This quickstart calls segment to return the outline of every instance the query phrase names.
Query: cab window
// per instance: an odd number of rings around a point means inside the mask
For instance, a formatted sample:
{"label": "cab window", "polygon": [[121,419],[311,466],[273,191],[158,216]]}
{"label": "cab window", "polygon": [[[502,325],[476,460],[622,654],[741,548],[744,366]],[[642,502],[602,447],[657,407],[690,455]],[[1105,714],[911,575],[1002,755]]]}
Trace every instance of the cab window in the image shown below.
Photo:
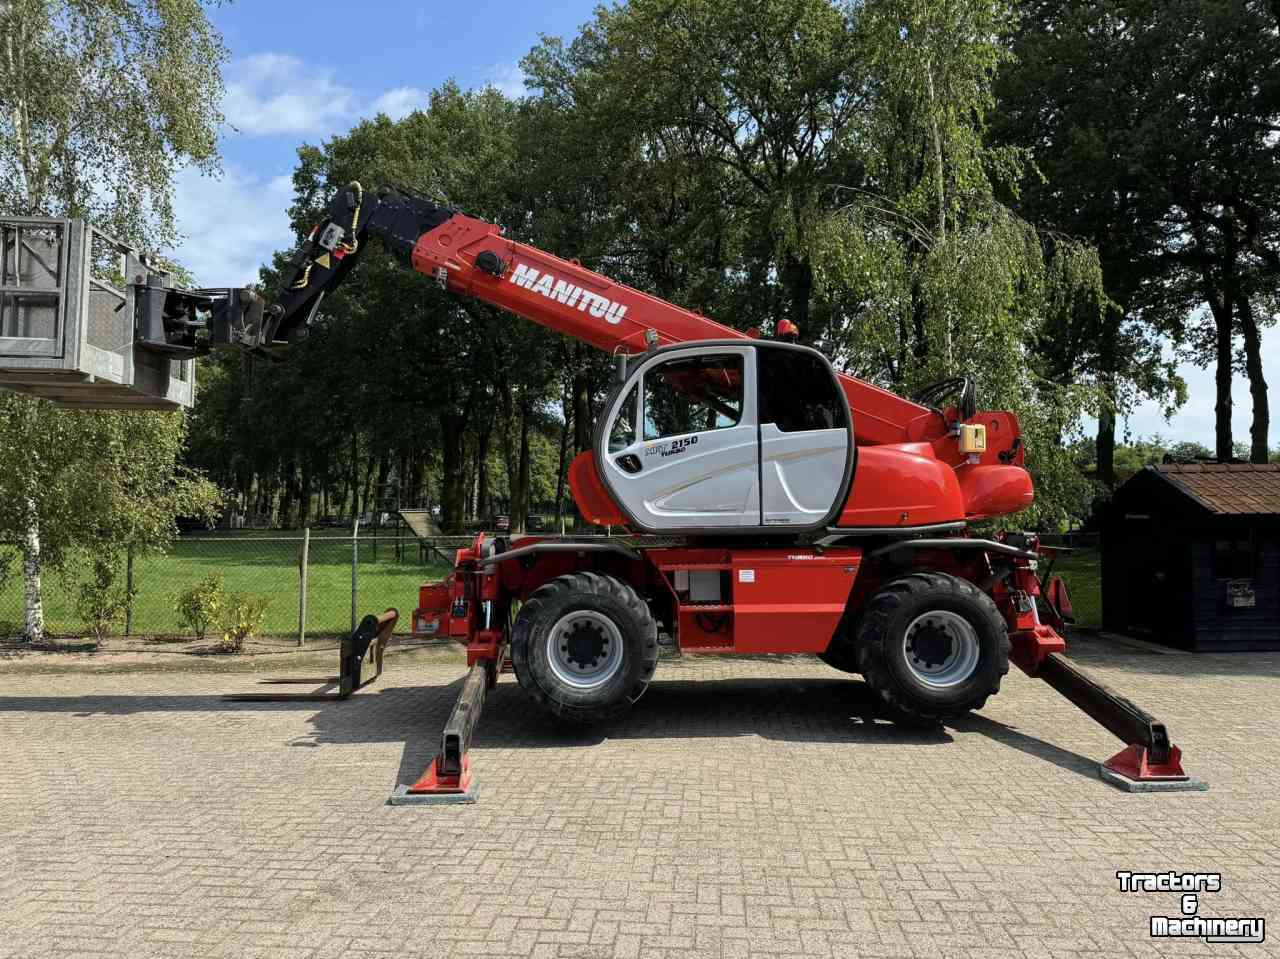
{"label": "cab window", "polygon": [[741,421],[743,406],[743,358],[739,353],[726,355],[677,358],[660,363],[645,373],[643,439],[650,440],[690,433],[734,427]]}
{"label": "cab window", "polygon": [[613,453],[620,452],[635,443],[635,414],[637,402],[638,384],[630,390],[615,419],[609,437],[609,451]]}
{"label": "cab window", "polygon": [[778,348],[757,349],[759,378],[760,424],[774,424],[782,433],[846,428],[847,401],[834,382],[828,366],[822,359],[807,352]]}

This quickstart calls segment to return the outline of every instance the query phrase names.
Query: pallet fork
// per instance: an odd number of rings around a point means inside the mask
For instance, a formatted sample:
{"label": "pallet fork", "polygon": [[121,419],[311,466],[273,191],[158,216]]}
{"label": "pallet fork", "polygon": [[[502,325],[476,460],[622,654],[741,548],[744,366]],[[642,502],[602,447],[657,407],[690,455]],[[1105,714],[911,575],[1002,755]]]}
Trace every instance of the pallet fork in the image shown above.
{"label": "pallet fork", "polygon": [[283,677],[260,680],[261,685],[313,685],[321,688],[309,693],[270,693],[266,692],[229,694],[223,697],[224,701],[243,702],[313,702],[346,700],[356,691],[374,682],[383,672],[384,655],[398,619],[398,610],[390,608],[379,615],[367,614],[354,631],[342,639],[340,647],[339,675],[323,677]]}

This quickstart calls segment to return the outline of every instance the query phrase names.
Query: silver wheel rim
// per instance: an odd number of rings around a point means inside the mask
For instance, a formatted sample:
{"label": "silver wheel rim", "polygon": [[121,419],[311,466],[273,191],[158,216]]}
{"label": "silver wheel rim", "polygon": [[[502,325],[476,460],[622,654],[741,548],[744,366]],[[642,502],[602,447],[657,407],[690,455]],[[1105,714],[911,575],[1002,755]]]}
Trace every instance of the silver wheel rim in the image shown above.
{"label": "silver wheel rim", "polygon": [[546,642],[547,661],[552,672],[560,682],[575,689],[584,690],[596,688],[608,682],[621,670],[623,661],[623,639],[617,626],[609,617],[594,611],[583,610],[565,614],[549,631]]}
{"label": "silver wheel rim", "polygon": [[906,629],[903,642],[905,663],[914,677],[928,687],[941,689],[953,687],[969,679],[977,666],[980,655],[980,645],[976,631],[970,622],[960,614],[946,610],[934,610],[917,616]]}

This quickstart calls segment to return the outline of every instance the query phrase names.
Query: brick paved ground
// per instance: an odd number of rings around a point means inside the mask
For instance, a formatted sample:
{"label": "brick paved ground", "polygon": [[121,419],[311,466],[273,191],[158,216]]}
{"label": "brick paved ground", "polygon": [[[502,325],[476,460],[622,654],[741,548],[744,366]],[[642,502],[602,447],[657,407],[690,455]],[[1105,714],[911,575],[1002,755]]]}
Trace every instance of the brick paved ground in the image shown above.
{"label": "brick paved ground", "polygon": [[[473,755],[482,790],[480,805],[442,808],[384,806],[392,786],[421,772],[461,680],[461,666],[402,663],[352,702],[331,704],[227,704],[216,693],[249,685],[252,677],[191,674],[0,676],[0,959],[79,956],[338,957],[481,955],[550,956],[774,956],[1055,957],[1085,955],[1264,955],[1280,940],[1279,656],[1082,655],[1080,657],[1167,722],[1210,793],[1147,796],[1121,794],[1096,779],[1095,762],[1115,749],[1108,736],[1042,686],[1015,674],[983,714],[936,734],[909,734],[866,719],[865,687],[811,660],[685,660],[664,664],[650,693],[630,718],[594,735],[565,736],[533,713],[509,676],[489,699]],[[1222,870],[1226,888],[1205,898],[1204,915],[1264,915],[1277,926],[1264,946],[1152,945],[1145,931],[1151,913],[1177,915],[1176,895],[1121,896],[1113,874],[1119,869]]]}

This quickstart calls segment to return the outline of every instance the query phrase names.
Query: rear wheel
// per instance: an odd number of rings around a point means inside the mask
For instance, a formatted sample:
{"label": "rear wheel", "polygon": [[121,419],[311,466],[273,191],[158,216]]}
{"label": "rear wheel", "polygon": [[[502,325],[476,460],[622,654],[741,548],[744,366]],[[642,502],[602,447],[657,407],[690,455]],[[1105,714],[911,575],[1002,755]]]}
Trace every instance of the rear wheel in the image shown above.
{"label": "rear wheel", "polygon": [[1001,680],[1008,670],[1009,643],[1006,624],[991,598],[970,582],[944,573],[914,573],[889,583],[870,600],[858,634],[857,653],[859,668],[894,720],[910,725],[932,725],[984,706],[987,697],[999,691]]}
{"label": "rear wheel", "polygon": [[590,571],[557,577],[536,590],[521,607],[512,632],[512,660],[520,685],[542,706],[562,719],[578,723],[591,723],[611,718],[626,710],[644,693],[657,665],[657,627],[647,607],[630,586],[613,577]]}

